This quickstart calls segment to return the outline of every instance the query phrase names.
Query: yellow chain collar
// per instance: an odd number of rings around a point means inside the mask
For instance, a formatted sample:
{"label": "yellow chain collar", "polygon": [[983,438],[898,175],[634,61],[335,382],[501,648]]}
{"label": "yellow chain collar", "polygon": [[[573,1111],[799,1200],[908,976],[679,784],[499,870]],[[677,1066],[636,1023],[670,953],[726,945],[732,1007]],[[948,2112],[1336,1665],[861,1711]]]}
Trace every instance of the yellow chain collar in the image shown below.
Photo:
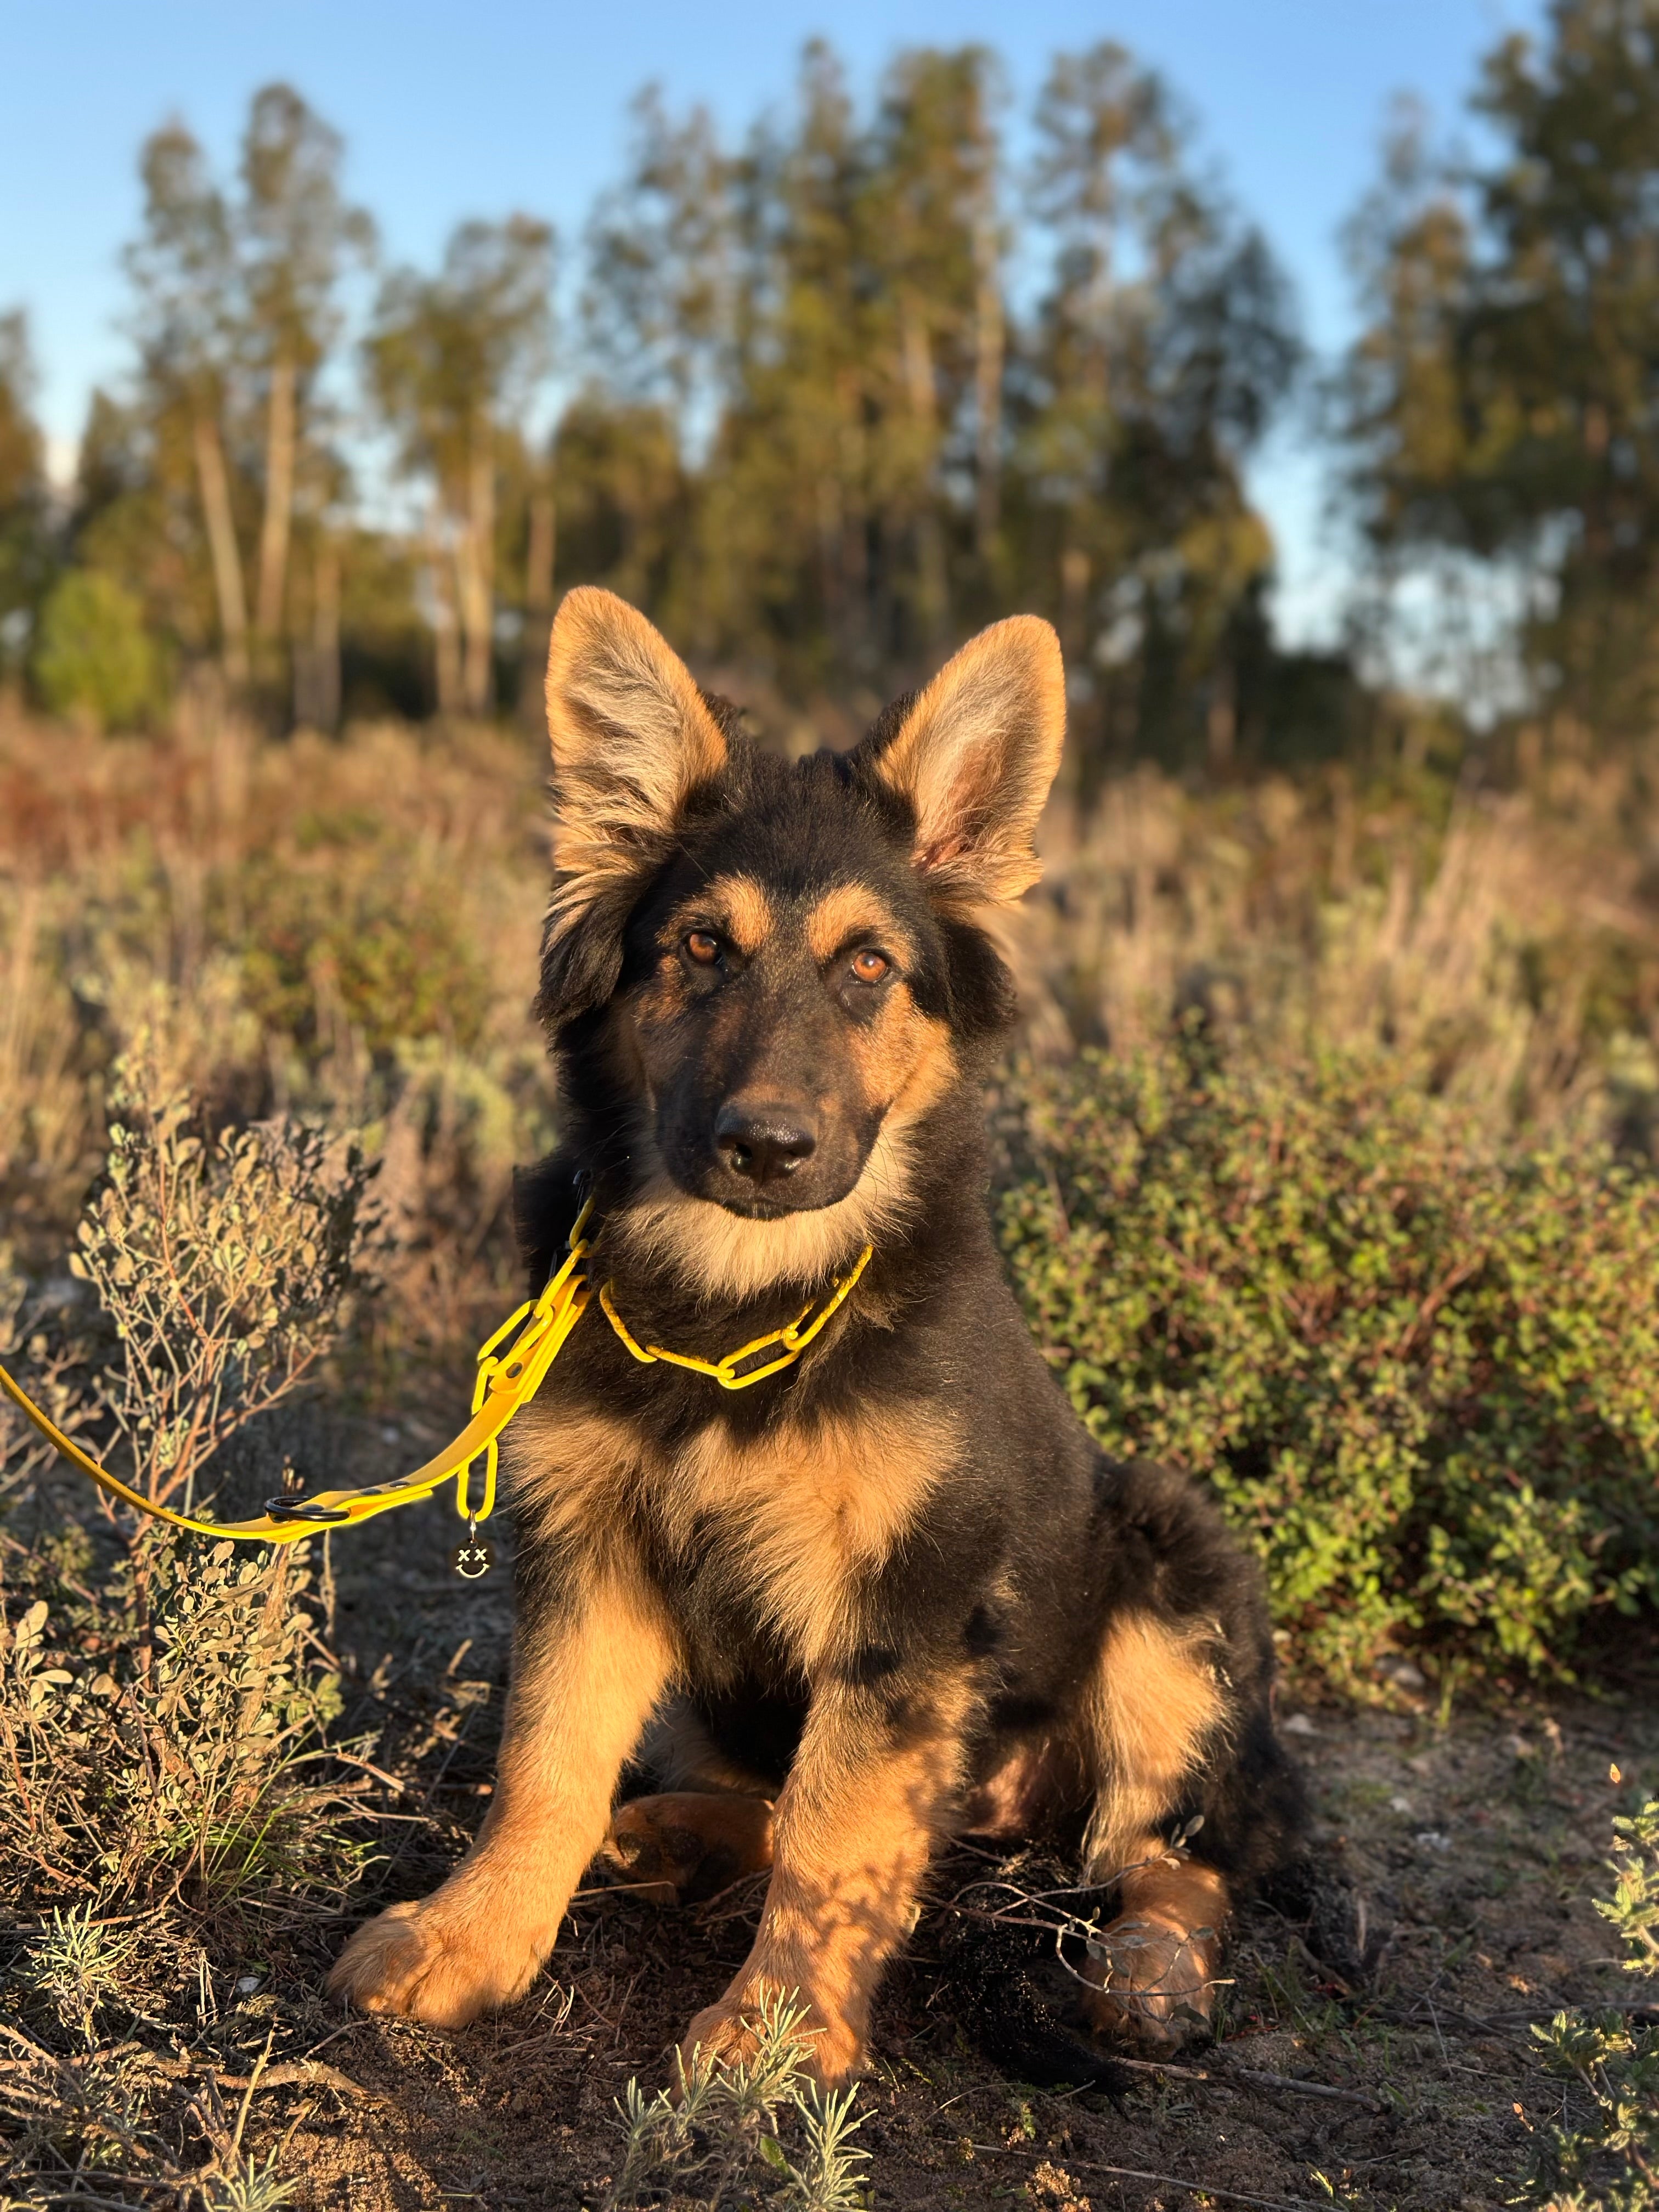
{"label": "yellow chain collar", "polygon": [[[380,1513],[428,1498],[451,1480],[456,1483],[456,1511],[471,1531],[492,1512],[495,1495],[500,1435],[516,1413],[532,1397],[589,1304],[592,1291],[580,1265],[591,1248],[584,1234],[592,1212],[592,1200],[585,1202],[570,1232],[565,1261],[536,1299],[523,1304],[479,1348],[471,1421],[441,1452],[413,1474],[392,1482],[350,1490],[325,1490],[307,1498],[270,1499],[264,1516],[228,1523],[185,1514],[150,1499],[101,1466],[60,1429],[0,1364],[0,1389],[58,1451],[110,1494],[143,1513],[183,1529],[222,1540],[289,1544],[331,1528],[354,1526]],[[607,1284],[599,1293],[600,1305],[623,1343],[641,1363],[665,1362],[708,1375],[728,1390],[742,1389],[793,1364],[844,1302],[872,1256],[868,1245],[846,1275],[838,1279],[815,1313],[811,1301],[794,1321],[715,1362],[637,1343],[617,1312]],[[471,1468],[481,1457],[484,1462],[481,1500],[471,1503]],[[783,1347],[778,1356],[744,1373],[743,1364],[775,1346]]]}
{"label": "yellow chain collar", "polygon": [[[654,1346],[642,1346],[631,1334],[615,1308],[609,1284],[599,1291],[599,1304],[617,1336],[635,1359],[646,1364],[662,1361],[710,1376],[728,1390],[743,1389],[793,1364],[848,1297],[872,1255],[872,1247],[866,1245],[848,1274],[838,1279],[814,1316],[811,1300],[790,1324],[754,1340],[714,1363],[697,1356],[681,1354]],[[775,1346],[784,1347],[779,1356],[743,1374],[737,1371],[745,1361]]]}

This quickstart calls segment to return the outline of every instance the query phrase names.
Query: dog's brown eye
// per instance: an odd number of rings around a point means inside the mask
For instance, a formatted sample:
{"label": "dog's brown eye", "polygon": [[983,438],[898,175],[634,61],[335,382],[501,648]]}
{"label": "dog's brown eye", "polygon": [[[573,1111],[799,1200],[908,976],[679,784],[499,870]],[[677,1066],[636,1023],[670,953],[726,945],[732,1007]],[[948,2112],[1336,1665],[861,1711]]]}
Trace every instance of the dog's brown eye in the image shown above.
{"label": "dog's brown eye", "polygon": [[684,939],[685,949],[691,958],[699,964],[711,965],[718,959],[720,949],[720,941],[712,933],[701,930],[692,930]]}
{"label": "dog's brown eye", "polygon": [[866,948],[856,953],[851,962],[853,973],[861,981],[872,984],[878,981],[887,973],[891,963],[886,956],[874,950]]}

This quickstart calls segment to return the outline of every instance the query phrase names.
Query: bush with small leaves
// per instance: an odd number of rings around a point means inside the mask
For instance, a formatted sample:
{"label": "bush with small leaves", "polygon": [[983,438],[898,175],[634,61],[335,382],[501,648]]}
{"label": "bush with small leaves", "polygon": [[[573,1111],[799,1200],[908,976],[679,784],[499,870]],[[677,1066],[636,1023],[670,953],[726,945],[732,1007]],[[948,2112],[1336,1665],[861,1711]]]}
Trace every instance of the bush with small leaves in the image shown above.
{"label": "bush with small leaves", "polygon": [[1243,1052],[1224,1060],[1196,1036],[1115,1060],[1091,1053],[1061,1068],[1028,1071],[1012,1089],[1000,1226],[1013,1280],[1039,1343],[1092,1432],[1112,1452],[1160,1458],[1205,1479],[1266,1562],[1277,1619],[1292,1632],[1297,1654],[1347,1687],[1362,1686],[1390,1642],[1420,1642],[1450,1670],[1471,1664],[1561,1674],[1588,1619],[1659,1598],[1659,1410],[1650,1386],[1659,1364],[1659,1182],[1595,1148],[1495,1146],[1481,1118],[1395,1081],[1385,1057],[1318,1053],[1289,1066]]}
{"label": "bush with small leaves", "polygon": [[[88,1597],[37,1598],[9,1622],[0,1615],[0,1734],[12,1780],[0,1797],[0,1870],[15,1904],[61,1899],[66,1875],[97,1901],[99,1915],[163,1895],[181,1882],[202,1904],[218,1905],[258,1888],[341,1890],[360,1872],[363,1851],[342,1826],[352,1788],[328,1772],[327,1729],[341,1711],[337,1674],[308,1609],[309,1569],[290,1552],[252,1553],[164,1540],[149,1542],[138,1562],[125,1559]],[[101,1931],[76,1921],[36,1939],[59,1984],[76,1987],[71,1956],[100,1957]]]}
{"label": "bush with small leaves", "polygon": [[100,1395],[129,1456],[128,1479],[155,1503],[196,1502],[213,1458],[241,1430],[313,1376],[341,1331],[349,1299],[362,1285],[367,1195],[374,1170],[355,1146],[292,1122],[271,1122],[209,1139],[193,1132],[191,1100],[170,1088],[159,1030],[146,1024],[118,1065],[106,1172],[86,1206],[71,1269],[94,1286],[121,1346]]}

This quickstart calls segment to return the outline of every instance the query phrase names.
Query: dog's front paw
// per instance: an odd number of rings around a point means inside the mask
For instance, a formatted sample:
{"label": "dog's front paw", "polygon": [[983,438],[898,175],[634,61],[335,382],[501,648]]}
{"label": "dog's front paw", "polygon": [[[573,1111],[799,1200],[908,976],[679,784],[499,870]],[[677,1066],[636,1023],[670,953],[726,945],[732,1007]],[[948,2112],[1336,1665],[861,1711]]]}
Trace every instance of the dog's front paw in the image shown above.
{"label": "dog's front paw", "polygon": [[[728,1995],[695,2017],[680,2047],[680,2063],[689,2075],[697,2057],[733,2068],[750,2062],[762,2045],[763,1997],[770,1985],[758,1983],[739,1993]],[[801,2046],[803,2074],[825,2088],[839,2087],[863,2066],[863,2040],[853,2026],[834,2009],[810,2002],[793,2035]],[[800,2011],[803,1997],[788,1996],[788,2010]],[[779,2000],[789,1993],[773,1990],[771,1994]]]}
{"label": "dog's front paw", "polygon": [[329,1995],[366,2011],[399,2014],[443,2027],[461,2027],[483,2013],[508,2004],[529,1984],[541,1963],[541,1948],[506,1940],[500,1924],[477,1906],[459,1911],[441,1892],[423,1901],[396,1905],[365,1924],[353,1935],[328,1978]]}
{"label": "dog's front paw", "polygon": [[1091,1954],[1084,1976],[1093,1985],[1084,2007],[1091,2026],[1097,2033],[1167,2054],[1207,2031],[1213,2014],[1219,1947],[1212,1929],[1182,1931],[1149,1919],[1127,1915],[1109,1925]]}

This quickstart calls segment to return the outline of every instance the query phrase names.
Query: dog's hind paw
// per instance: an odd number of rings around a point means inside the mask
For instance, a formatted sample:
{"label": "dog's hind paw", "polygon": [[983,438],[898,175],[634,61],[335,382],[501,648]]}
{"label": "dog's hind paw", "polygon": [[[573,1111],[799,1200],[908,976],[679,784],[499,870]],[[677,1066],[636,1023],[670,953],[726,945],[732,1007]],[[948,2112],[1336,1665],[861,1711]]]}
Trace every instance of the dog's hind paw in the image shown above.
{"label": "dog's hind paw", "polygon": [[1166,2054],[1209,2033],[1213,2014],[1219,1943],[1216,1932],[1205,1927],[1188,1931],[1133,1914],[1113,1922],[1091,1948],[1082,1976],[1091,1985],[1082,2006],[1089,2025],[1095,2033]]}
{"label": "dog's hind paw", "polygon": [[696,1902],[714,1895],[743,1877],[770,1867],[773,1855],[773,1809],[769,1802],[744,1796],[666,1792],[624,1802],[615,1815],[600,1857],[650,1902]]}
{"label": "dog's hind paw", "polygon": [[454,2029],[512,2002],[532,1979],[541,1962],[541,1949],[503,1943],[500,1931],[479,1909],[459,1912],[444,1904],[441,1893],[428,1899],[392,1906],[355,1932],[328,1978],[330,1996],[366,2011],[400,2014]]}

